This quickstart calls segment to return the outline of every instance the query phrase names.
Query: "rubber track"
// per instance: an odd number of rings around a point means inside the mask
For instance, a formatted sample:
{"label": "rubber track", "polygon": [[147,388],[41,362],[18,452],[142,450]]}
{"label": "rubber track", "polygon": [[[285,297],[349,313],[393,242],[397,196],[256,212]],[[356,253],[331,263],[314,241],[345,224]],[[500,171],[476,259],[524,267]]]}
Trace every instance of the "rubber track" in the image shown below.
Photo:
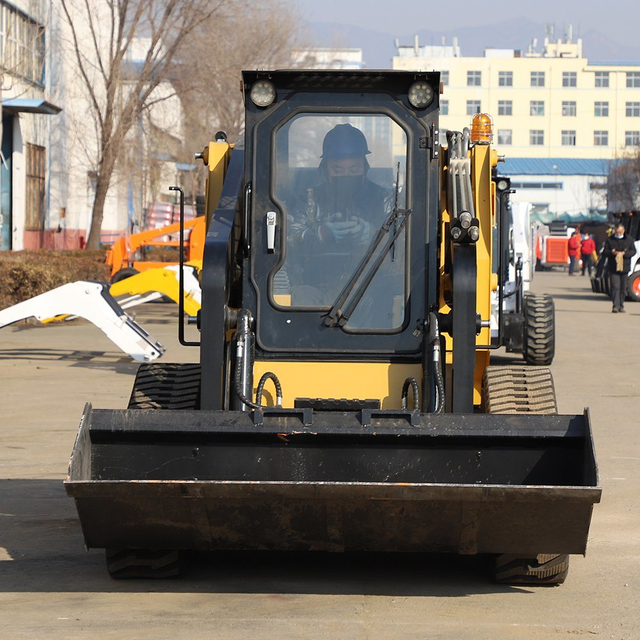
{"label": "rubber track", "polygon": [[[557,405],[552,373],[545,367],[512,366],[514,367],[489,367],[485,370],[483,384],[485,412],[495,414],[527,413],[532,414],[557,414]],[[532,558],[524,558],[503,553],[495,558],[494,577],[497,582],[511,584],[549,585],[562,584],[567,577],[569,565],[569,556],[565,554],[538,554]]]}
{"label": "rubber track", "polygon": [[180,552],[175,550],[150,550],[128,549],[116,550],[106,549],[106,559],[108,571],[112,578],[117,579],[140,578],[156,578],[160,579],[177,576],[181,569],[181,561]]}
{"label": "rubber track", "polygon": [[487,367],[483,378],[485,412],[495,414],[527,413],[532,414],[557,414],[557,404],[552,374],[548,368],[540,367],[510,366],[512,367]]}
{"label": "rubber track", "polygon": [[130,409],[195,409],[199,408],[200,382],[200,364],[164,363],[141,364],[137,374],[128,407]]}
{"label": "rubber track", "polygon": [[524,311],[525,329],[523,355],[527,364],[543,366],[552,364],[555,351],[555,313],[553,299],[545,294],[536,294],[529,292],[524,295]]}
{"label": "rubber track", "polygon": [[548,585],[561,584],[565,581],[569,567],[569,556],[565,554],[539,554],[535,558],[525,559],[510,555],[502,555],[497,558],[495,566],[495,579],[499,582],[514,584],[531,584]]}

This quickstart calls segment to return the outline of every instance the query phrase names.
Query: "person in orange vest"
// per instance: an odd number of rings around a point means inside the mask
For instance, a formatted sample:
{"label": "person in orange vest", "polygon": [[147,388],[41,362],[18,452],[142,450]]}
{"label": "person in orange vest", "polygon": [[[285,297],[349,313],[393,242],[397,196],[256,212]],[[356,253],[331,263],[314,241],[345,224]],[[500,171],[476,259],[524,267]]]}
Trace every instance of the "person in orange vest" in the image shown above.
{"label": "person in orange vest", "polygon": [[576,260],[580,252],[580,238],[577,232],[574,231],[568,241],[568,254],[570,263],[569,270],[569,274],[570,276],[575,274]]}
{"label": "person in orange vest", "polygon": [[588,269],[589,276],[591,278],[593,266],[592,255],[596,248],[595,241],[587,234],[582,235],[581,247],[582,269],[582,276],[585,276],[585,273]]}

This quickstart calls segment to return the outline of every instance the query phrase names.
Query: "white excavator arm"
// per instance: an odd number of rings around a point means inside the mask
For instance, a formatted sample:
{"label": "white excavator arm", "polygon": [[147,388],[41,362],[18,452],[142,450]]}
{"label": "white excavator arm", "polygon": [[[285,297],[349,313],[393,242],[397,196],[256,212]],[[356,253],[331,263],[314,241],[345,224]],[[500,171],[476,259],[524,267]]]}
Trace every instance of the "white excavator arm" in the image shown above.
{"label": "white excavator arm", "polygon": [[103,331],[112,342],[138,362],[150,362],[160,357],[165,351],[164,347],[153,339],[144,329],[127,315],[109,292],[109,285],[91,281],[76,281],[62,286],[0,311],[0,328],[33,316],[40,321],[63,315],[79,316],[89,321]]}

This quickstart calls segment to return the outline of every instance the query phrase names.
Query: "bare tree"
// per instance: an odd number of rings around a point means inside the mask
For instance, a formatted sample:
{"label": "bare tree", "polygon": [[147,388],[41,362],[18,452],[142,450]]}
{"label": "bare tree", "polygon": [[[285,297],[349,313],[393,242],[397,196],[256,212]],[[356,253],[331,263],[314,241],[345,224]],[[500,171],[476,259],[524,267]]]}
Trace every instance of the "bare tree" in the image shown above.
{"label": "bare tree", "polygon": [[202,21],[180,53],[177,72],[171,78],[182,103],[186,121],[185,131],[188,145],[185,150],[185,159],[210,140],[217,129],[224,129],[232,142],[237,140],[244,128],[244,112],[241,88],[241,71],[245,69],[290,67],[291,63],[291,49],[309,42],[301,25],[301,20],[289,4],[280,0],[264,0],[259,3],[248,0],[235,0],[206,21]]}
{"label": "bare tree", "polygon": [[[211,18],[232,0],[61,0],[62,10],[69,28],[71,48],[88,104],[88,116],[93,122],[95,149],[93,161],[95,172],[95,196],[87,245],[89,249],[98,247],[106,199],[127,135],[143,112],[159,100],[167,100],[166,93],[158,96],[154,92],[168,77],[178,51],[197,26]],[[131,48],[145,43],[132,65]]]}
{"label": "bare tree", "polygon": [[607,183],[607,206],[609,211],[615,212],[637,210],[640,206],[640,147],[635,147],[624,155],[620,160],[611,161]]}

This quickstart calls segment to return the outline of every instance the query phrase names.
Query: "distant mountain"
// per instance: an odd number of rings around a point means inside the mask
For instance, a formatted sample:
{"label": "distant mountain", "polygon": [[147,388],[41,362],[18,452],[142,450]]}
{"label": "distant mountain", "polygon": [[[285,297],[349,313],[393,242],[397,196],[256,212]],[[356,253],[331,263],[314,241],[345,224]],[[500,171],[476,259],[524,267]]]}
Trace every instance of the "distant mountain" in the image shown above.
{"label": "distant mountain", "polygon": [[[537,51],[541,50],[546,25],[523,18],[514,18],[509,20],[489,25],[457,28],[453,30],[437,31],[426,29],[418,29],[412,34],[396,34],[367,29],[356,26],[336,23],[311,23],[309,27],[317,46],[334,47],[354,47],[363,49],[363,58],[368,68],[391,68],[391,58],[395,55],[395,40],[398,39],[401,45],[413,45],[414,36],[418,35],[420,45],[433,45],[442,44],[443,37],[450,46],[454,37],[458,37],[458,42],[463,56],[482,56],[486,48],[501,48],[526,50],[533,40],[537,39]],[[627,62],[640,62],[640,46],[620,45],[597,30],[591,30],[582,35],[574,31],[574,38],[583,37],[583,55],[592,61]],[[556,36],[562,36],[561,30],[556,29]]]}

